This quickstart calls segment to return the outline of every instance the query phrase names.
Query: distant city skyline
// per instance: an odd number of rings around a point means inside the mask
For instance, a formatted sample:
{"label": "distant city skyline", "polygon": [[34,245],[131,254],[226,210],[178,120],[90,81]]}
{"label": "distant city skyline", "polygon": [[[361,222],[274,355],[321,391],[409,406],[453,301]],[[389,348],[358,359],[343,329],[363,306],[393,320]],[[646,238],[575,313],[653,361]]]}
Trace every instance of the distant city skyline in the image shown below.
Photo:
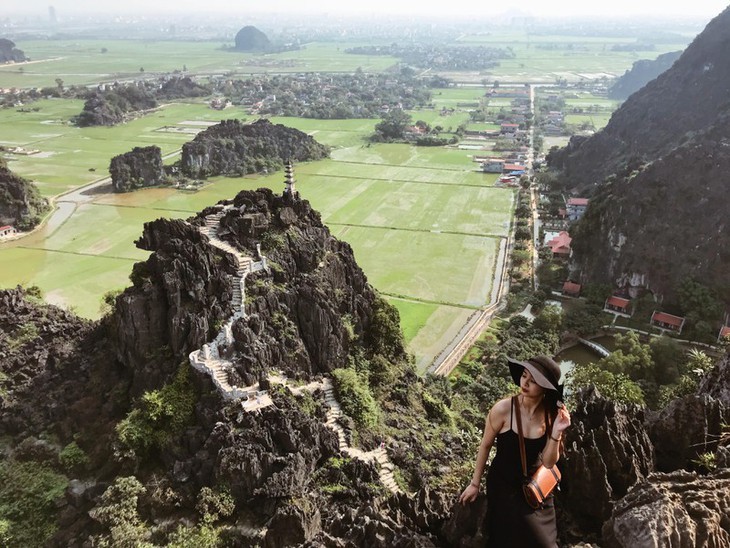
{"label": "distant city skyline", "polygon": [[298,0],[271,0],[264,2],[225,0],[206,0],[203,4],[197,0],[126,0],[122,3],[115,0],[4,0],[0,18],[15,14],[49,16],[49,6],[54,6],[60,20],[64,14],[70,15],[84,12],[98,14],[137,13],[141,14],[178,13],[225,13],[235,16],[243,16],[247,13],[318,13],[347,14],[432,16],[439,15],[454,17],[476,17],[483,18],[508,11],[518,11],[528,15],[543,17],[589,16],[606,17],[642,16],[704,18],[708,20],[717,15],[727,7],[726,0],[696,0],[692,2],[669,3],[664,0],[616,0],[604,3],[577,3],[573,0],[554,0],[550,1],[526,0],[512,4],[500,4],[498,9],[486,7],[485,3],[472,0],[453,0],[447,3],[425,3],[421,0],[370,0],[361,3],[336,0],[312,0],[305,2]]}

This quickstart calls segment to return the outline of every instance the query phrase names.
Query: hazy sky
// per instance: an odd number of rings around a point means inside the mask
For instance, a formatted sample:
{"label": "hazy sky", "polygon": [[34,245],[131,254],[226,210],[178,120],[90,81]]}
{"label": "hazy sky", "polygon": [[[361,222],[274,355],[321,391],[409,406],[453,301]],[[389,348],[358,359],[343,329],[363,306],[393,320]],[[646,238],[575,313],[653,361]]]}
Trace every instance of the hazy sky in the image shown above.
{"label": "hazy sky", "polygon": [[644,15],[653,14],[657,16],[684,16],[710,19],[727,7],[727,0],[702,0],[680,1],[654,0],[612,0],[608,2],[598,2],[571,0],[525,0],[511,5],[505,2],[489,3],[484,0],[451,0],[447,2],[416,0],[276,0],[1,0],[0,17],[14,13],[35,13],[40,16],[48,16],[48,5],[53,5],[59,14],[83,11],[116,13],[143,12],[205,12],[228,13],[233,16],[243,16],[251,12],[316,12],[344,13],[432,15],[444,12],[463,15],[476,14],[482,18],[491,12],[499,13],[509,9],[516,9],[537,16],[595,15],[600,16],[612,15],[617,16]]}

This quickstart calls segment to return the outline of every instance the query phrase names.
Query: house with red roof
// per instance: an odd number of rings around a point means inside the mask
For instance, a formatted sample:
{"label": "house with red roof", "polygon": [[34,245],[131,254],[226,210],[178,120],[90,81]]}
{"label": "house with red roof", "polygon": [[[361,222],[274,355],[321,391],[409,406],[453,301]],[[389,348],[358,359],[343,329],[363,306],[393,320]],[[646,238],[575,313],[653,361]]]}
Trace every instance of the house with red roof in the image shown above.
{"label": "house with red roof", "polygon": [[545,244],[551,248],[552,256],[555,258],[560,257],[569,259],[571,252],[570,246],[572,239],[567,231],[562,231],[556,236]]}
{"label": "house with red roof", "polygon": [[631,308],[631,303],[630,299],[626,299],[618,296],[610,296],[605,302],[604,307],[604,311],[615,314],[630,317],[632,313]]}
{"label": "house with red roof", "polygon": [[685,322],[685,318],[658,311],[654,311],[651,318],[650,324],[662,330],[671,331],[680,334]]}
{"label": "house with red roof", "polygon": [[10,236],[16,233],[16,229],[12,226],[10,225],[6,225],[4,226],[0,226],[0,238],[8,236]]}
{"label": "house with red roof", "polygon": [[516,133],[519,128],[519,124],[507,123],[502,123],[500,126],[500,131],[502,134],[506,134],[510,133],[512,134]]}
{"label": "house with red roof", "polygon": [[563,285],[562,294],[571,297],[579,297],[581,290],[581,285],[570,281],[566,281]]}
{"label": "house with red roof", "polygon": [[569,198],[566,204],[566,210],[569,221],[574,221],[580,219],[583,215],[588,207],[589,199],[585,198]]}
{"label": "house with red roof", "polygon": [[718,335],[717,342],[719,343],[723,342],[723,340],[727,338],[730,339],[730,326],[724,325],[726,326],[722,326]]}

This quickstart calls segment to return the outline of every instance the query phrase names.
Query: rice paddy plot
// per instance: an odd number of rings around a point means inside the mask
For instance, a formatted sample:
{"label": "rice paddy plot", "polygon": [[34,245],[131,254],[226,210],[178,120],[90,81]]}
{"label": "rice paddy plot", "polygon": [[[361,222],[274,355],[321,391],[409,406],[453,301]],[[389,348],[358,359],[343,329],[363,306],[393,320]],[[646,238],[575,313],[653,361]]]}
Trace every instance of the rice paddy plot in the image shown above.
{"label": "rice paddy plot", "polygon": [[397,307],[401,315],[401,323],[405,332],[414,333],[411,338],[406,338],[408,350],[414,354],[417,371],[422,374],[426,373],[429,366],[437,355],[452,342],[471,315],[475,314],[475,311],[463,308],[443,305],[435,308],[424,303],[414,303],[399,299],[391,298],[390,303]]}
{"label": "rice paddy plot", "polygon": [[453,149],[461,167],[445,165],[430,168],[418,167],[408,165],[412,157],[402,162],[390,158],[391,163],[384,164],[353,161],[330,160],[298,166],[297,173],[335,177],[360,179],[363,175],[372,180],[377,180],[399,182],[418,182],[426,184],[486,186],[493,184],[495,178],[477,171],[470,153]]}
{"label": "rice paddy plot", "polygon": [[499,238],[418,232],[370,227],[332,226],[331,230],[335,236],[348,242],[354,248],[356,260],[368,276],[369,281],[380,291],[392,296],[417,299],[439,304],[473,307],[484,306],[488,301],[492,283],[493,270],[499,246]]}
{"label": "rice paddy plot", "polygon": [[318,181],[315,175],[302,180],[301,191],[320,210],[326,222],[335,225],[368,226],[437,233],[506,236],[508,214],[512,201],[512,193],[506,190],[493,188],[458,187],[453,185],[442,185],[427,188],[417,183],[389,183],[364,179],[358,181],[331,179]]}
{"label": "rice paddy plot", "polygon": [[43,290],[45,299],[50,303],[66,308],[72,308],[81,316],[89,318],[98,318],[100,314],[101,297],[108,291],[130,286],[129,275],[135,260],[111,258],[100,256],[85,256],[60,252],[16,247],[0,250],[0,256],[3,266],[0,270],[0,287],[13,287],[19,283],[25,286],[36,285]]}

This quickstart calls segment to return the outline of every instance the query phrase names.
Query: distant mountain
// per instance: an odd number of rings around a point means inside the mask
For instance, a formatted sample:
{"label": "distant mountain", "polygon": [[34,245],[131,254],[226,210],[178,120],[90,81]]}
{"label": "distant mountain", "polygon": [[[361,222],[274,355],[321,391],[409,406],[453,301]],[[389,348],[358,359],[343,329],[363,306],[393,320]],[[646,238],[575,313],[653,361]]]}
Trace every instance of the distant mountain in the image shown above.
{"label": "distant mountain", "polygon": [[15,43],[8,39],[0,38],[0,63],[17,62],[23,62],[28,60],[23,51],[15,47]]}
{"label": "distant mountain", "polygon": [[268,37],[260,30],[253,26],[244,26],[237,34],[235,38],[235,50],[239,51],[254,52],[259,52],[266,51],[271,48],[271,43]]}
{"label": "distant mountain", "polygon": [[681,56],[681,51],[664,53],[653,60],[641,60],[637,61],[633,64],[631,69],[625,72],[608,91],[608,95],[610,99],[624,100],[671,67],[674,62]]}
{"label": "distant mountain", "polygon": [[669,70],[632,95],[616,112],[605,129],[590,138],[572,139],[567,148],[549,155],[549,164],[560,169],[569,187],[594,196],[585,216],[572,231],[575,265],[580,268],[584,281],[647,287],[671,301],[675,298],[678,284],[690,277],[715,290],[726,302],[730,302],[730,228],[728,213],[730,209],[730,67],[726,57],[730,48],[730,12],[730,7],[712,20]]}

